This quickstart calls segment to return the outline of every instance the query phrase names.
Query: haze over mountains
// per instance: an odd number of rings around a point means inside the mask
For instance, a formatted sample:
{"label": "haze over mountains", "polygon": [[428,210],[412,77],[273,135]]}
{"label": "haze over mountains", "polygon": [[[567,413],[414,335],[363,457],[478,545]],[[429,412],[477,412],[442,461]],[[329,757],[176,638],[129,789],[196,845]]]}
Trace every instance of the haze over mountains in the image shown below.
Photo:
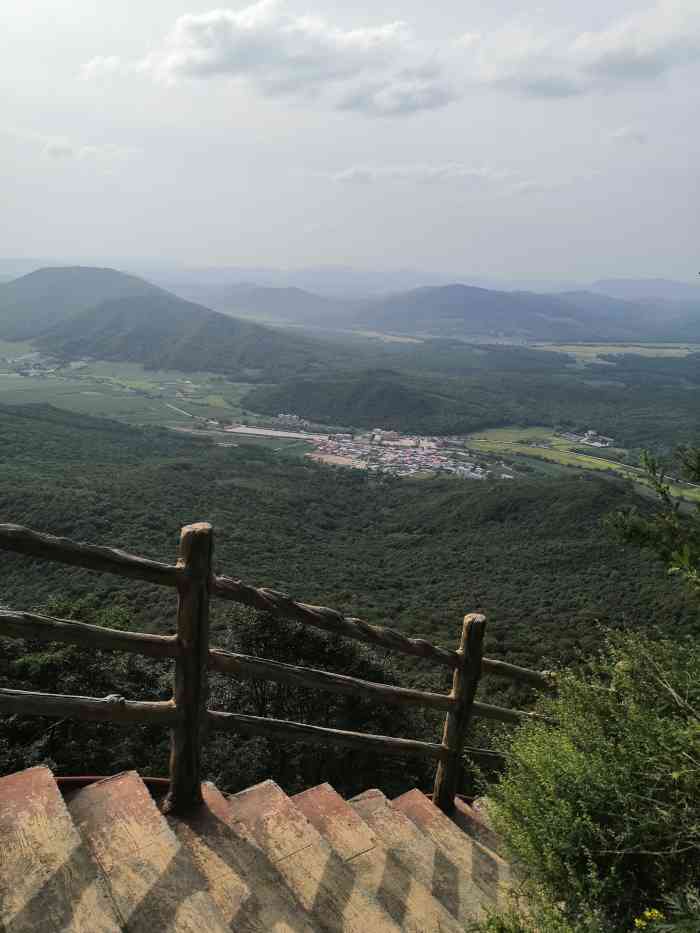
{"label": "haze over mountains", "polygon": [[[596,283],[597,291],[583,290],[549,294],[520,291],[501,291],[460,284],[428,286],[365,300],[322,296],[294,287],[275,287],[225,282],[184,286],[178,296],[141,278],[114,270],[79,266],[41,269],[0,285],[0,338],[8,340],[35,340],[41,348],[63,356],[134,360],[151,367],[242,374],[251,379],[282,378],[293,373],[314,371],[338,363],[349,363],[351,350],[335,342],[242,319],[253,317],[329,331],[371,331],[462,340],[585,341],[700,340],[700,298],[691,300],[700,290],[691,285],[650,280],[650,294],[664,297],[629,300],[618,295],[642,295],[643,283],[626,280]],[[616,297],[602,292],[603,288],[619,293]]]}
{"label": "haze over mountains", "polygon": [[258,324],[233,318],[180,298],[141,279],[112,270],[86,267],[65,267],[39,270],[0,286],[0,337],[9,340],[34,340],[41,349],[70,358],[87,356],[104,359],[137,361],[152,368],[211,371],[230,374],[239,373],[251,379],[273,374],[276,378],[324,363],[335,354],[320,341],[271,329]]}
{"label": "haze over mountains", "polygon": [[[324,296],[295,287],[278,287],[248,283],[191,284],[178,287],[177,292],[229,314],[260,316],[273,320],[334,329],[364,329],[411,335],[427,335],[456,338],[493,337],[528,340],[629,341],[644,339],[687,340],[700,339],[700,287],[651,279],[650,296],[645,300],[620,297],[603,291],[604,283],[597,283],[595,289],[572,289],[554,294],[490,289],[465,284],[429,285],[373,298],[353,299]],[[644,282],[639,280],[615,280],[610,287],[611,292],[644,295]]]}

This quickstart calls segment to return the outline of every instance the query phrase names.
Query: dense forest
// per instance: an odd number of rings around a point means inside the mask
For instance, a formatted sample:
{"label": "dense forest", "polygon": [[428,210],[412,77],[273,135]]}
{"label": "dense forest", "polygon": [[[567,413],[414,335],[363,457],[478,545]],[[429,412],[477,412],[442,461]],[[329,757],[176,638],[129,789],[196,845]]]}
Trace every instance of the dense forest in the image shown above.
{"label": "dense forest", "polygon": [[[0,519],[76,539],[109,544],[168,561],[174,560],[181,524],[209,519],[216,528],[216,570],[276,589],[447,645],[457,645],[464,612],[481,608],[488,616],[487,653],[536,668],[574,662],[598,645],[601,626],[696,633],[700,627],[697,605],[680,582],[669,577],[660,563],[607,537],[603,517],[635,500],[623,483],[581,476],[499,483],[443,479],[407,481],[321,466],[249,444],[224,449],[158,429],[138,429],[66,413],[47,406],[1,406],[0,426],[3,472],[0,481]],[[2,605],[139,630],[173,632],[175,601],[172,591],[2,552]],[[448,690],[449,675],[423,662],[385,654],[215,603],[212,643],[260,655],[407,685]],[[168,737],[158,731],[8,717],[0,741],[0,771],[47,760],[65,774],[91,770],[110,772],[135,764],[145,772],[165,773]],[[398,791],[397,774],[407,786],[429,784],[429,773],[415,760],[390,769],[374,758],[350,758],[266,741],[221,739],[208,744],[206,774],[232,790],[271,774],[290,790],[328,779],[348,793],[370,783]],[[134,697],[169,697],[170,665],[67,647],[2,639],[2,683],[26,689],[99,695],[115,692]],[[438,714],[404,715],[342,700],[321,703],[310,693],[215,680],[211,705],[263,714],[436,740],[441,728]],[[524,705],[531,699],[517,687],[487,677],[479,695],[509,705]],[[477,741],[489,740],[478,723]]]}
{"label": "dense forest", "polygon": [[509,425],[545,425],[577,430],[591,427],[615,439],[621,447],[668,450],[678,443],[692,443],[697,436],[700,378],[700,355],[669,359],[624,356],[611,358],[609,366],[593,364],[581,369],[568,369],[558,361],[568,359],[561,354],[541,353],[531,367],[527,351],[482,351],[489,368],[482,370],[469,364],[458,371],[453,349],[445,352],[447,367],[422,372],[401,367],[402,359],[394,359],[394,367],[295,379],[273,386],[262,386],[251,391],[243,401],[249,409],[272,414],[290,410],[316,421],[362,427],[378,426],[428,434],[463,434],[489,427]]}
{"label": "dense forest", "polygon": [[[449,644],[457,640],[462,613],[482,606],[490,616],[489,650],[538,667],[546,656],[570,661],[577,647],[594,641],[596,621],[619,625],[648,619],[668,625],[692,626],[696,619],[684,591],[652,561],[607,539],[600,522],[604,516],[633,499],[623,484],[587,476],[479,483],[445,479],[406,481],[321,466],[255,446],[221,448],[152,429],[136,429],[40,407],[0,407],[0,440],[4,463],[0,492],[0,516],[10,521],[80,540],[113,544],[149,556],[173,560],[181,524],[202,518],[217,527],[216,563],[220,570],[255,583],[271,585],[313,602],[327,602],[347,611]],[[74,598],[91,591],[102,599],[124,601],[138,612],[138,624],[157,631],[172,626],[172,594],[143,585],[4,555],[2,602],[21,608],[39,605],[57,596]]]}

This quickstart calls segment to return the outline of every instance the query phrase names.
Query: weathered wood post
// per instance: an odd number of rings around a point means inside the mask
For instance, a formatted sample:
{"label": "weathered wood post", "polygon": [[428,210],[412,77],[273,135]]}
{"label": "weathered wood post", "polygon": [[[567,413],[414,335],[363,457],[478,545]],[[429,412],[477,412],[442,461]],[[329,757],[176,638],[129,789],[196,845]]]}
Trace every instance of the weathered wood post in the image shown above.
{"label": "weathered wood post", "polygon": [[461,754],[472,713],[474,698],[481,672],[483,639],[485,632],[486,621],[483,615],[474,613],[465,616],[459,650],[460,664],[454,671],[451,695],[457,702],[455,708],[446,715],[442,744],[448,751],[438,766],[434,785],[433,802],[442,810],[448,814],[453,808],[461,767]]}
{"label": "weathered wood post", "polygon": [[211,524],[202,522],[182,527],[178,562],[178,596],[177,637],[181,652],[176,662],[174,684],[174,701],[179,714],[178,721],[171,734],[170,789],[164,805],[165,812],[184,813],[202,802],[201,785],[201,746],[208,691],[209,609],[209,581],[211,574],[213,535]]}

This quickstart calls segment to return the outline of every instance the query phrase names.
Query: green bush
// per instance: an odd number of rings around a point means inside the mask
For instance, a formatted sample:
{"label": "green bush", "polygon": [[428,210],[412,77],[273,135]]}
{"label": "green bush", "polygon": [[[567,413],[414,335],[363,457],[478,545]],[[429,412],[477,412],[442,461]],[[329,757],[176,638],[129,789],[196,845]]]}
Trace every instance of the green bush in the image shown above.
{"label": "green bush", "polygon": [[690,641],[651,640],[640,635],[620,634],[610,637],[600,657],[580,672],[559,674],[557,697],[543,701],[541,710],[559,724],[528,723],[506,744],[510,759],[506,775],[490,792],[494,822],[514,856],[521,862],[529,883],[575,927],[583,916],[601,916],[604,930],[628,933],[646,910],[657,909],[668,917],[667,898],[700,882],[700,650]]}

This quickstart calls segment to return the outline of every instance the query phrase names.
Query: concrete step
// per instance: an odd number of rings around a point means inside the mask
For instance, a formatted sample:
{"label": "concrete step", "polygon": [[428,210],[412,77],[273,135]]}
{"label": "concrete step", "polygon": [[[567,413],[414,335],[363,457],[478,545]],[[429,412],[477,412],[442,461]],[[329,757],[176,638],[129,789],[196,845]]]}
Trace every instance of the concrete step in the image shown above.
{"label": "concrete step", "polygon": [[5,933],[117,933],[123,929],[108,893],[106,882],[75,827],[51,772],[45,767],[35,767],[0,779],[0,929]]}
{"label": "concrete step", "polygon": [[365,890],[346,863],[336,854],[304,815],[274,782],[267,781],[230,797],[230,802],[235,828],[265,853],[311,917],[315,929],[340,933],[396,933],[399,928],[382,906]]}
{"label": "concrete step", "polygon": [[483,914],[484,897],[471,879],[469,866],[467,871],[429,837],[402,811],[394,807],[381,791],[373,788],[351,799],[350,804],[367,823],[412,877],[421,882],[453,917],[465,927]]}
{"label": "concrete step", "polygon": [[106,878],[112,898],[124,927],[131,933],[230,933],[230,929],[207,890],[207,881],[157,808],[147,789],[136,772],[127,772],[93,784],[79,791],[69,800],[68,807],[75,823]]}
{"label": "concrete step", "polygon": [[418,880],[414,878],[390,848],[385,847],[371,828],[354,809],[326,783],[291,797],[295,804],[337,853],[352,869],[357,879],[382,905],[402,930],[411,933],[463,933],[463,926],[433,897],[431,892]]}
{"label": "concrete step", "polygon": [[454,811],[449,818],[463,831],[469,835],[482,845],[507,861],[507,856],[501,839],[493,828],[488,813],[486,798],[480,798],[470,805],[456,797]]}
{"label": "concrete step", "polygon": [[260,849],[248,841],[236,828],[229,801],[213,784],[203,784],[202,789],[205,804],[192,816],[188,818],[169,817],[168,821],[182,844],[186,846],[199,870],[206,879],[209,892],[230,929],[240,933],[314,933],[315,928],[301,905],[287,886],[284,878]]}
{"label": "concrete step", "polygon": [[445,857],[449,858],[458,874],[471,878],[482,894],[482,902],[495,906],[505,906],[514,883],[507,863],[497,854],[464,832],[420,791],[415,788],[392,801],[392,806],[406,815],[443,853]]}

